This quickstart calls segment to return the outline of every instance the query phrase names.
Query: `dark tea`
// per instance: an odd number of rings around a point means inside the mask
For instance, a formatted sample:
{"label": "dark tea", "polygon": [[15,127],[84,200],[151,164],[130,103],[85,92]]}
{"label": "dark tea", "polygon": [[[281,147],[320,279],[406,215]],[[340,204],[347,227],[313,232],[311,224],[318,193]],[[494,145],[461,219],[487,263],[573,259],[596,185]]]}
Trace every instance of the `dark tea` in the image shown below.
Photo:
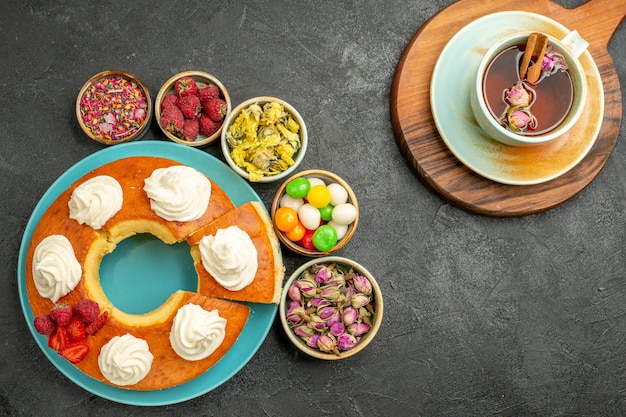
{"label": "dark tea", "polygon": [[[520,135],[533,136],[547,133],[557,127],[566,117],[572,105],[573,99],[573,84],[564,59],[564,68],[550,72],[545,72],[535,84],[530,84],[525,80],[521,80],[519,71],[521,59],[524,52],[525,44],[521,44],[506,48],[494,58],[487,68],[483,78],[483,94],[488,108],[495,119],[501,121],[502,125]],[[528,98],[529,102],[527,106],[513,105],[506,100],[512,95],[522,95]]]}

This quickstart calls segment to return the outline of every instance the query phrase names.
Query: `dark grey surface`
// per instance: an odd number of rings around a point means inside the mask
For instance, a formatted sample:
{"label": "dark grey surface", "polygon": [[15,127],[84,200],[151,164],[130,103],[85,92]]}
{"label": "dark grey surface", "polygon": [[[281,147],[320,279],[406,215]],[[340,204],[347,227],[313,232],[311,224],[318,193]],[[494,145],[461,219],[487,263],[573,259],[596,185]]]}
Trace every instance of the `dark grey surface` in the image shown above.
{"label": "dark grey surface", "polygon": [[[0,2],[0,82],[0,179],[2,186],[0,233],[1,288],[0,407],[1,416],[393,416],[537,415],[546,416],[618,416],[626,414],[626,180],[625,127],[622,123],[618,144],[600,175],[574,199],[545,213],[520,218],[498,219],[471,214],[450,206],[423,186],[409,169],[394,142],[389,113],[390,86],[399,57],[415,31],[451,0],[415,1],[294,2],[282,1],[240,2],[106,2],[98,5],[75,1],[13,1]],[[327,363],[305,357],[289,344],[277,320],[260,350],[240,372],[212,392],[181,404],[152,408],[127,406],[99,398],[73,384],[47,361],[26,327],[18,297],[16,273],[21,237],[33,208],[56,178],[78,161],[104,147],[87,139],[77,125],[73,109],[78,90],[89,77],[105,69],[121,69],[137,74],[155,95],[163,82],[180,71],[195,69],[213,73],[229,88],[234,105],[252,96],[271,95],[283,98],[298,108],[308,124],[311,143],[302,168],[327,168],[346,178],[356,190],[362,209],[361,222],[353,241],[338,254],[360,261],[378,277],[386,302],[384,324],[375,342],[362,353],[346,361]],[[622,23],[609,46],[622,82],[626,86],[626,29]],[[278,184],[253,186],[268,206]],[[284,254],[288,273],[307,260],[288,253]],[[145,139],[163,139],[155,123]],[[204,150],[222,159],[218,145]],[[569,8],[583,1],[558,1]]]}

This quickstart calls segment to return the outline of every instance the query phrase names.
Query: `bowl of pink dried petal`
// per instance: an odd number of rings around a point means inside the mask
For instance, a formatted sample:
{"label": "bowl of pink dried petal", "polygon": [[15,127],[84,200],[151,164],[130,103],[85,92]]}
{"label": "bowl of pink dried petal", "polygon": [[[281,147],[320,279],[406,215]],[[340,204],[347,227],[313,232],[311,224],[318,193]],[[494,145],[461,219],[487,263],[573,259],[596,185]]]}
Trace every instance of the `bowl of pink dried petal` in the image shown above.
{"label": "bowl of pink dried petal", "polygon": [[220,137],[224,120],[231,110],[231,101],[229,93],[219,79],[208,73],[200,71],[184,71],[173,76],[165,82],[159,91],[155,100],[155,117],[163,133],[172,141],[186,145],[196,147],[208,145],[214,142]]}
{"label": "bowl of pink dried petal", "polygon": [[147,132],[152,116],[152,103],[148,89],[139,78],[129,72],[108,70],[95,75],[86,82],[79,92],[76,103],[76,113],[79,125],[85,134],[92,139],[107,145],[114,145],[139,139]]}
{"label": "bowl of pink dried petal", "polygon": [[372,342],[381,326],[384,308],[381,290],[372,274],[360,264],[347,258],[335,256],[328,256],[309,261],[298,268],[285,283],[280,304],[279,313],[282,326],[288,338],[299,350],[315,358],[327,360],[336,360],[350,357],[362,351]]}

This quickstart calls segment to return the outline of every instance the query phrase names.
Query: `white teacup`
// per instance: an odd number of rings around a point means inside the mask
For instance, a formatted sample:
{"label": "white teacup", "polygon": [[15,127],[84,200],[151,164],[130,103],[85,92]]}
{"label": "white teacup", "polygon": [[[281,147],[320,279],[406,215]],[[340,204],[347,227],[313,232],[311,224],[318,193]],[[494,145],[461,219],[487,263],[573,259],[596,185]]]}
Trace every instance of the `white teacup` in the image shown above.
{"label": "white teacup", "polygon": [[[504,50],[514,45],[525,44],[531,32],[521,32],[505,38],[493,45],[485,54],[478,67],[471,92],[471,108],[478,123],[488,136],[504,144],[515,146],[526,146],[540,144],[556,139],[570,130],[578,120],[585,106],[587,93],[587,86],[585,73],[578,58],[586,49],[588,44],[575,30],[560,40],[548,35],[548,44],[565,58],[572,83],[573,92],[571,105],[565,117],[553,128],[541,134],[531,134],[516,132],[508,128],[498,119],[500,115],[494,115],[486,102],[483,83],[485,74],[493,60]],[[510,86],[512,86],[519,80],[513,79]],[[542,100],[538,93],[534,100]]]}

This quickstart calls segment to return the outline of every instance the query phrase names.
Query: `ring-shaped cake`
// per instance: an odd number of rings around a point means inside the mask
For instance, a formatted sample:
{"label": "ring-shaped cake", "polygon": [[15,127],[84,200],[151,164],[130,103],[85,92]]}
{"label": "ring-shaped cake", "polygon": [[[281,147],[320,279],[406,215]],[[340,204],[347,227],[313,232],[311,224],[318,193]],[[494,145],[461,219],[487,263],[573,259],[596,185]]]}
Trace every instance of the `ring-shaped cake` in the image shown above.
{"label": "ring-shaped cake", "polygon": [[[110,162],[86,174],[65,190],[46,210],[34,231],[26,257],[26,286],[29,303],[35,317],[48,316],[58,306],[76,307],[84,299],[97,302],[100,315],[94,322],[102,321],[103,325],[80,341],[62,340],[67,346],[60,346],[56,332],[67,325],[57,325],[48,337],[53,349],[61,351],[75,344],[88,345],[88,353],[73,364],[86,374],[109,385],[136,390],[156,390],[180,385],[205,372],[224,356],[236,341],[249,317],[250,309],[244,302],[275,303],[279,301],[284,270],[277,240],[268,213],[259,202],[248,202],[235,207],[227,194],[207,176],[190,167],[166,158],[147,156],[133,156]],[[129,314],[117,308],[107,297],[100,282],[99,269],[103,257],[114,250],[119,242],[138,233],[150,233],[169,245],[187,240],[198,277],[197,292],[177,290],[159,308],[144,314]]]}

